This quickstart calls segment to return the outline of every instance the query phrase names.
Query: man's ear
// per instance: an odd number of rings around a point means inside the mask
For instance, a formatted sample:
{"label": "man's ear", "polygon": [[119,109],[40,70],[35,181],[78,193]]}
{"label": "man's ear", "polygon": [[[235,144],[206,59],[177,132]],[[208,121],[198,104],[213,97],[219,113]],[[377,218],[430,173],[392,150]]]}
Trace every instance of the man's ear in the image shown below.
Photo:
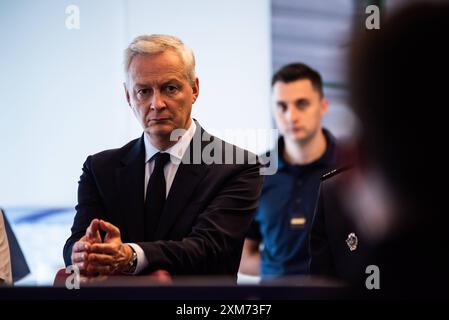
{"label": "man's ear", "polygon": [[192,88],[193,96],[192,103],[193,105],[198,97],[199,93],[199,80],[197,77],[195,80],[194,86],[193,84]]}
{"label": "man's ear", "polygon": [[329,101],[325,98],[323,97],[321,100],[321,116],[325,116],[324,115],[328,110],[329,105]]}
{"label": "man's ear", "polygon": [[130,97],[129,92],[127,88],[126,82],[123,83],[123,84],[125,92],[125,95],[128,105],[131,107]]}

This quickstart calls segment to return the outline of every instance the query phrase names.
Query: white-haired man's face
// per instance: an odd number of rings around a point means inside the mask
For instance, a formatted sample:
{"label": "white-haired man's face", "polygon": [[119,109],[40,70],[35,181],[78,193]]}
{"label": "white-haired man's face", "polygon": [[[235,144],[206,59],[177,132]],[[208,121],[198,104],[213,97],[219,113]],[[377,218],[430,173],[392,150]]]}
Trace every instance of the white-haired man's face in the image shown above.
{"label": "white-haired man's face", "polygon": [[162,53],[154,55],[136,55],[132,60],[129,67],[127,84],[125,86],[126,98],[136,117],[142,126],[146,134],[148,134],[151,142],[155,145],[170,146],[170,135],[174,129],[188,129],[191,123],[191,109],[199,94],[199,87],[198,78],[192,86],[187,78],[184,63],[174,51],[169,50]]}

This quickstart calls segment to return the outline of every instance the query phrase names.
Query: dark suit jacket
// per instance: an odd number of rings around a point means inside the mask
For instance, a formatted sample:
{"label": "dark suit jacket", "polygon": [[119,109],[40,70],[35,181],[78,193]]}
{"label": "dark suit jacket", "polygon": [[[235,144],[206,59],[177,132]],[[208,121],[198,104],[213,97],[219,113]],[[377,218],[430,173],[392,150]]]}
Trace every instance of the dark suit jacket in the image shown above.
{"label": "dark suit jacket", "polygon": [[[310,245],[311,260],[310,265],[310,273],[317,275],[323,275],[337,278],[357,288],[362,289],[359,293],[366,294],[375,292],[366,289],[366,281],[371,273],[366,270],[367,266],[374,265],[379,268],[380,280],[380,290],[375,293],[387,297],[394,297],[423,298],[436,297],[440,298],[447,295],[447,284],[449,283],[448,260],[442,257],[442,253],[447,251],[447,225],[443,220],[432,219],[434,213],[428,209],[409,204],[405,201],[400,202],[396,214],[400,214],[401,219],[395,228],[391,230],[380,239],[376,240],[369,238],[357,227],[355,214],[362,213],[349,211],[347,201],[351,201],[356,195],[349,194],[348,183],[352,177],[352,171],[348,170],[327,179],[321,183],[318,200],[311,232]],[[357,249],[351,251],[346,241],[350,233],[354,233],[358,240]],[[418,199],[416,203],[421,203],[423,199]],[[428,203],[429,208],[433,205]],[[436,214],[443,212],[439,210]]]}
{"label": "dark suit jacket", "polygon": [[[349,284],[364,285],[364,281],[368,275],[365,272],[366,267],[372,263],[375,264],[372,260],[372,249],[370,243],[364,239],[363,233],[358,230],[354,220],[350,215],[344,201],[347,197],[346,179],[351,179],[351,169],[328,178],[321,182],[314,218],[310,235],[310,273],[316,275],[320,275],[337,278]],[[351,251],[350,247],[346,241],[351,233],[354,233],[357,238],[358,242],[355,250]]]}
{"label": "dark suit jacket", "polygon": [[[144,164],[145,150],[143,136],[118,149],[108,150],[88,157],[84,164],[78,190],[78,203],[71,235],[64,246],[64,257],[66,265],[71,264],[71,251],[74,243],[83,236],[92,219],[99,218],[110,222],[120,228],[122,241],[138,243],[143,249],[150,265],[146,272],[150,272],[157,269],[164,269],[173,274],[202,275],[207,274],[237,275],[244,237],[251,223],[258,201],[264,177],[259,174],[260,165],[254,161],[255,156],[208,134],[197,124],[197,129],[189,149],[183,157],[201,161],[197,164],[180,164],[168,196],[167,201],[155,234],[156,241],[149,242],[144,235]],[[205,164],[200,157],[203,151],[224,160],[224,150],[243,153],[246,160],[244,164]],[[211,141],[222,147],[210,153]],[[197,145],[193,141],[203,141]]]}

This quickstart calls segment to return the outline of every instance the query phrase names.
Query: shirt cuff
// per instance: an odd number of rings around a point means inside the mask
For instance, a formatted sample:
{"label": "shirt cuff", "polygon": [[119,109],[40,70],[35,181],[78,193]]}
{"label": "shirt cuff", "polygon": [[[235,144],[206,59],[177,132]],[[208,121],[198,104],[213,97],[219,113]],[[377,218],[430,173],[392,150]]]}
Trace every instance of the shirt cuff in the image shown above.
{"label": "shirt cuff", "polygon": [[149,263],[142,248],[138,245],[134,243],[127,243],[128,245],[132,247],[132,249],[136,252],[137,256],[137,264],[136,268],[133,273],[133,275],[137,275],[149,265]]}

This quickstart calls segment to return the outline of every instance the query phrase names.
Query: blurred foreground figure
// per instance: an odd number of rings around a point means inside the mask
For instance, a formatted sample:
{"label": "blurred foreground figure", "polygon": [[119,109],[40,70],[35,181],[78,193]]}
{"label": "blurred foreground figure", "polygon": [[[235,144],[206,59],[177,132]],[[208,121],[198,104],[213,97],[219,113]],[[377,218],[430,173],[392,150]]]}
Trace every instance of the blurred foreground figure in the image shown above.
{"label": "blurred foreground figure", "polygon": [[7,235],[5,226],[3,218],[3,213],[0,209],[0,286],[7,284],[12,284],[12,277],[11,268],[10,255]]}
{"label": "blurred foreground figure", "polygon": [[323,178],[311,235],[311,272],[338,278],[366,290],[378,288],[381,294],[397,297],[439,297],[447,285],[449,269],[446,255],[448,240],[447,222],[448,218],[444,187],[445,179],[444,166],[438,165],[446,143],[443,110],[447,103],[446,82],[437,74],[446,75],[449,52],[445,38],[449,29],[449,4],[415,4],[392,16],[381,26],[380,30],[367,31],[355,42],[350,55],[351,104],[361,123],[361,129],[355,168],[334,173]]}

